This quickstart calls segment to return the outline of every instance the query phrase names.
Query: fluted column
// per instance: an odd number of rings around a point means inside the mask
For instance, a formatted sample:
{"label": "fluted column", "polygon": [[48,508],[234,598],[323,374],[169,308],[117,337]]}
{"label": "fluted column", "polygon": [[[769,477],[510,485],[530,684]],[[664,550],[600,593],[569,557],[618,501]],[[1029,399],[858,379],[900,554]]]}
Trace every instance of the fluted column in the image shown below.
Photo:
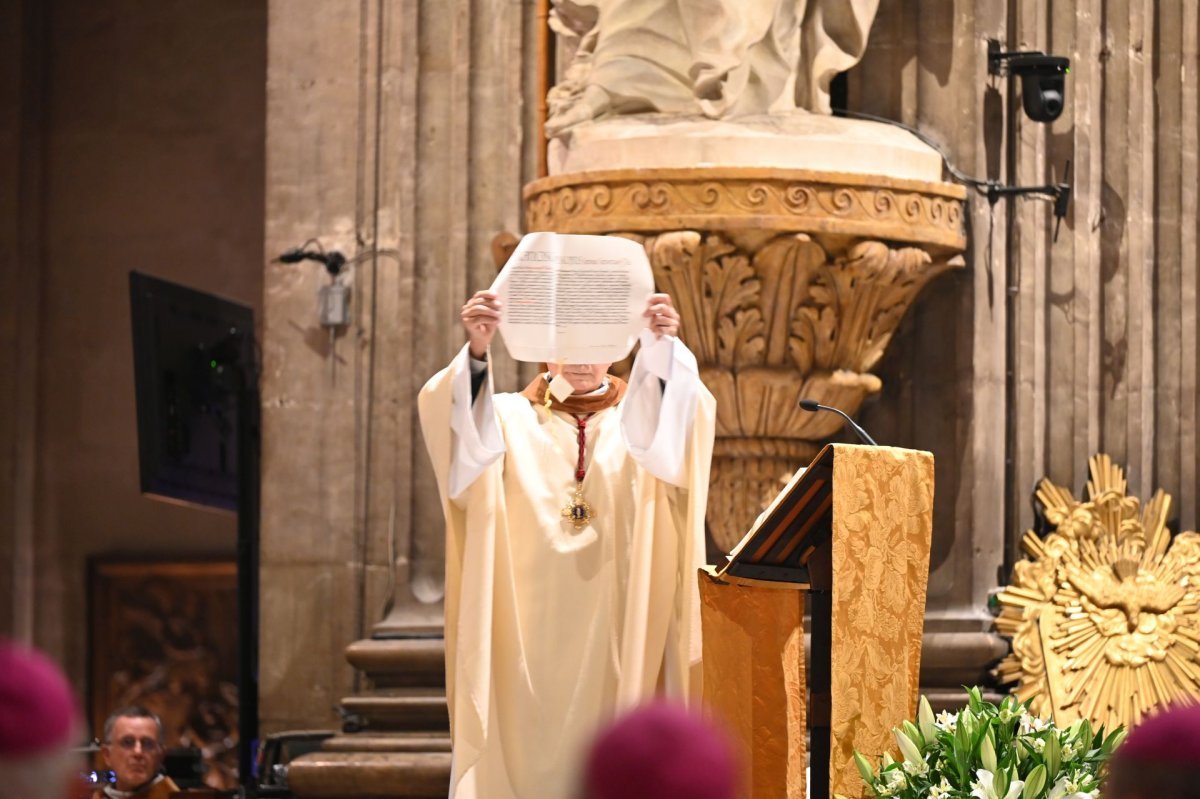
{"label": "fluted column", "polygon": [[[328,279],[319,266],[267,264],[263,339],[263,419],[261,707],[263,730],[341,726],[340,703],[365,719],[370,711],[354,699],[372,691],[420,691],[418,714],[441,702],[440,667],[428,668],[426,645],[440,646],[444,561],[442,513],[417,423],[415,401],[420,385],[447,362],[464,340],[456,316],[465,296],[494,277],[490,243],[496,231],[519,229],[521,184],[535,169],[534,155],[525,136],[533,74],[526,66],[534,29],[522,6],[495,0],[368,0],[362,3],[276,0],[269,9],[266,261],[312,238],[355,259],[342,279],[353,287],[352,323],[331,337],[318,323],[314,295]],[[397,683],[395,663],[380,663],[372,636],[408,639],[387,651],[412,667],[408,686]],[[495,368],[501,386],[515,388],[517,367],[499,356]]]}

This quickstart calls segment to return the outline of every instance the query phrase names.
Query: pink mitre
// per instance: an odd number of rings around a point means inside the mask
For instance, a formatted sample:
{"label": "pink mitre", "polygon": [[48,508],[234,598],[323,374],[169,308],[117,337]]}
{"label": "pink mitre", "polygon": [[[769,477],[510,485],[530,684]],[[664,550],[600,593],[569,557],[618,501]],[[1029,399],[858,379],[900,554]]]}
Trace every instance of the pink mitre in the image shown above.
{"label": "pink mitre", "polygon": [[585,783],[587,799],[734,799],[737,786],[737,770],[733,753],[727,738],[707,721],[680,708],[666,703],[655,703],[635,710],[619,720],[601,735],[594,744],[586,765]]}
{"label": "pink mitre", "polygon": [[1114,754],[1114,761],[1133,764],[1180,765],[1195,766],[1200,763],[1200,706],[1192,705],[1167,708],[1147,718],[1132,730]]}
{"label": "pink mitre", "polygon": [[8,641],[0,641],[0,759],[11,760],[68,747],[76,733],[79,715],[72,691],[60,668],[44,654]]}

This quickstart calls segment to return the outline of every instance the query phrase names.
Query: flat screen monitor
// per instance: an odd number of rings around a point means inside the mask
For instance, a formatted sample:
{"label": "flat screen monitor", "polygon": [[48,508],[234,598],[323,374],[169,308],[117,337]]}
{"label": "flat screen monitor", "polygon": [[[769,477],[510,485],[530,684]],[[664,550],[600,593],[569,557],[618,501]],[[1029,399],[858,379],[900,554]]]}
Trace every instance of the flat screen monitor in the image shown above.
{"label": "flat screen monitor", "polygon": [[240,381],[255,371],[246,367],[254,364],[253,311],[248,306],[137,272],[130,272],[130,283],[141,489],[146,495],[186,504],[236,510],[238,498],[237,448],[237,407]]}

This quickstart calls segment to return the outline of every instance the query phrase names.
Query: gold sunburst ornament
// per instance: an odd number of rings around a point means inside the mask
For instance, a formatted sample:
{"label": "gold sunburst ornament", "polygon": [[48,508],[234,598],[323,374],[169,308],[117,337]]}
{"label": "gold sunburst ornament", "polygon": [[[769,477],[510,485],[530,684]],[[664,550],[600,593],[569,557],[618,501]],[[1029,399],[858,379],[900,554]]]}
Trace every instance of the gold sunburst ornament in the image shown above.
{"label": "gold sunburst ornament", "polygon": [[1021,545],[1029,557],[1015,565],[1011,584],[997,595],[1002,609],[995,625],[1001,634],[1012,638],[1012,652],[996,671],[1002,683],[1018,682],[1014,692],[1021,701],[1032,700],[1032,711],[1066,726],[1081,717],[1107,728],[1135,725],[1155,708],[1174,702],[1200,703],[1200,534],[1185,532],[1172,539],[1166,525],[1170,497],[1160,490],[1145,505],[1128,494],[1124,471],[1103,454],[1091,458],[1087,501],[1076,500],[1070,491],[1043,478],[1036,493],[1054,530],[1043,539],[1032,531],[1026,532]]}

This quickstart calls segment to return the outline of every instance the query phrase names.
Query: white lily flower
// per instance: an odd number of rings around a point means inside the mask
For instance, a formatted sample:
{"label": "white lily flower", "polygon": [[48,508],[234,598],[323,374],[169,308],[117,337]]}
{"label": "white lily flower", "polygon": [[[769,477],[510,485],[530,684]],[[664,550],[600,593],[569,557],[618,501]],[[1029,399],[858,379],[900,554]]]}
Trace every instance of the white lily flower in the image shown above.
{"label": "white lily flower", "polygon": [[924,760],[918,747],[901,729],[893,729],[893,735],[906,762],[914,764],[920,763],[923,764]]}
{"label": "white lily flower", "polygon": [[1022,780],[1013,780],[1010,784],[1006,793],[1002,796],[997,793],[995,787],[995,774],[985,769],[978,769],[976,773],[977,780],[972,783],[971,795],[977,799],[1015,799],[1021,794],[1024,784]]}
{"label": "white lily flower", "polygon": [[1038,717],[1033,716],[1027,712],[1023,711],[1020,717],[1018,730],[1020,734],[1025,735],[1046,730],[1049,726],[1049,722]]}
{"label": "white lily flower", "polygon": [[892,770],[881,773],[881,780],[876,789],[879,796],[888,797],[893,796],[906,786],[906,779],[903,772],[898,770]]}
{"label": "white lily flower", "polygon": [[941,783],[929,787],[928,799],[947,799],[950,795],[952,787],[945,778],[942,778]]}
{"label": "white lily flower", "polygon": [[953,732],[956,730],[957,722],[957,716],[947,711],[940,711],[936,716],[934,723],[937,728]]}
{"label": "white lily flower", "polygon": [[1097,799],[1098,789],[1087,791],[1081,790],[1082,784],[1076,782],[1074,778],[1063,774],[1055,783],[1048,795],[1047,799]]}

